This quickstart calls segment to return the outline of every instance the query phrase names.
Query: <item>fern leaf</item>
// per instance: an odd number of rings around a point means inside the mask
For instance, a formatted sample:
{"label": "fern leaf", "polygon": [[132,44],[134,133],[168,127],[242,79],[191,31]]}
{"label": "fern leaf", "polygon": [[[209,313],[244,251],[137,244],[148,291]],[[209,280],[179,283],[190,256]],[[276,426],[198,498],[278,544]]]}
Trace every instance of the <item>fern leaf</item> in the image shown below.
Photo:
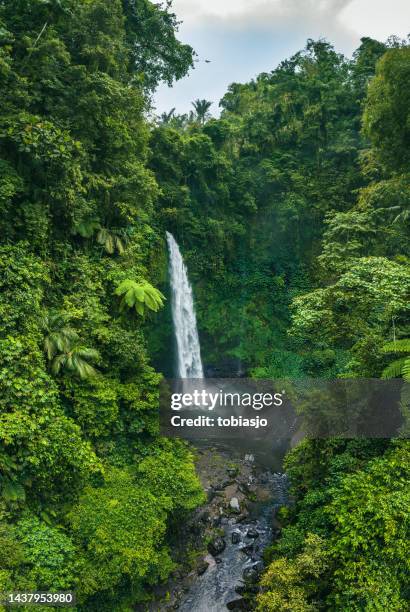
{"label": "fern leaf", "polygon": [[410,357],[407,357],[402,367],[402,375],[404,379],[406,382],[410,382]]}
{"label": "fern leaf", "polygon": [[399,339],[395,341],[391,341],[383,346],[382,350],[384,353],[405,352],[410,353],[410,339],[406,338],[402,339]]}
{"label": "fern leaf", "polygon": [[143,302],[144,300],[144,291],[143,287],[139,286],[140,285],[135,284],[135,288],[134,290],[138,301]]}
{"label": "fern leaf", "polygon": [[136,299],[136,294],[135,290],[131,288],[131,289],[128,290],[124,297],[124,301],[129,307],[133,307],[135,304],[137,300]]}
{"label": "fern leaf", "polygon": [[156,312],[158,310],[158,306],[157,303],[150,293],[146,291],[145,294],[145,298],[144,300],[147,306],[152,310]]}
{"label": "fern leaf", "polygon": [[135,306],[136,310],[139,315],[143,316],[145,311],[144,306],[145,305],[141,302],[136,302]]}
{"label": "fern leaf", "polygon": [[396,360],[390,364],[383,370],[382,375],[382,379],[388,379],[397,378],[402,375],[402,370],[403,366],[406,361],[405,357],[400,359]]}

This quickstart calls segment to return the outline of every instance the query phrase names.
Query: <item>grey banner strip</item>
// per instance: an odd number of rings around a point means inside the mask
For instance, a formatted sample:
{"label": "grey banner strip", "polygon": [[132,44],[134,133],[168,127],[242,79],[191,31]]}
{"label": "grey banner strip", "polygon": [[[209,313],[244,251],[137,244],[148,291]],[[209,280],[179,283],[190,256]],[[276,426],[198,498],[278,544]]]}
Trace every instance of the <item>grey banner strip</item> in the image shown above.
{"label": "grey banner strip", "polygon": [[247,439],[262,440],[295,439],[303,437],[316,438],[340,437],[345,438],[380,438],[409,437],[409,403],[409,385],[401,380],[357,379],[324,380],[318,379],[282,380],[259,380],[239,378],[235,379],[167,379],[161,384],[160,403],[160,420],[161,432],[164,436],[185,438],[190,440]]}

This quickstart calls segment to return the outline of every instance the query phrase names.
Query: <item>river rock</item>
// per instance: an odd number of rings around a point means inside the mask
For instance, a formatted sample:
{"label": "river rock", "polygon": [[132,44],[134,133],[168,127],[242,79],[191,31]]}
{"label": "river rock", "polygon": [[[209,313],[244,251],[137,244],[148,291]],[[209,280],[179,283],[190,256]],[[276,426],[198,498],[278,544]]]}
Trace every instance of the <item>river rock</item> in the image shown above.
{"label": "river rock", "polygon": [[233,531],[231,535],[231,538],[232,544],[239,544],[241,540],[241,533],[238,531]]}
{"label": "river rock", "polygon": [[243,571],[243,577],[245,581],[250,582],[256,582],[264,568],[263,561],[259,561],[248,567],[246,567]]}
{"label": "river rock", "polygon": [[234,512],[240,514],[240,508],[239,501],[237,497],[232,497],[229,503],[230,509]]}
{"label": "river rock", "polygon": [[208,551],[215,557],[219,554],[220,554],[225,550],[226,544],[225,540],[221,537],[217,537],[208,543]]}
{"label": "river rock", "polygon": [[247,537],[254,539],[258,538],[259,536],[259,532],[254,528],[249,528],[247,532]]}
{"label": "river rock", "polygon": [[245,568],[243,571],[243,577],[245,581],[250,582],[256,582],[259,576],[259,573],[252,566]]}
{"label": "river rock", "polygon": [[242,610],[244,611],[249,609],[247,604],[245,600],[242,598],[238,598],[240,599],[237,599],[227,603],[226,606],[228,610]]}
{"label": "river rock", "polygon": [[204,574],[207,570],[209,566],[208,562],[204,560],[200,561],[197,567],[197,574],[200,576]]}
{"label": "river rock", "polygon": [[247,555],[251,555],[253,553],[254,549],[254,545],[252,544],[247,544],[249,545],[244,545],[240,548],[241,552],[242,552]]}

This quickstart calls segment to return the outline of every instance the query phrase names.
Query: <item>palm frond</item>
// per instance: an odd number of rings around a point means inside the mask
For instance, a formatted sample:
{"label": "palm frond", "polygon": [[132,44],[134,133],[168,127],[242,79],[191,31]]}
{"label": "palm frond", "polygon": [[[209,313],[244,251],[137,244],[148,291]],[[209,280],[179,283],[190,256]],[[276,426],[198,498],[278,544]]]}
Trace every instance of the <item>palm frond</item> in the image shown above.
{"label": "palm frond", "polygon": [[88,360],[93,361],[98,360],[100,355],[98,351],[94,349],[85,347],[83,346],[77,346],[79,347],[75,347],[72,351],[73,355],[83,360]]}
{"label": "palm frond", "polygon": [[57,375],[65,365],[66,363],[67,358],[66,354],[60,354],[55,357],[52,362],[51,369],[53,373]]}
{"label": "palm frond", "polygon": [[80,378],[84,380],[87,379],[94,378],[98,375],[98,371],[91,365],[87,362],[82,360],[77,360],[76,363],[76,370]]}
{"label": "palm frond", "polygon": [[51,311],[43,315],[40,323],[45,335],[43,346],[44,350],[49,361],[51,361],[55,355],[68,349],[68,347],[78,339],[78,335],[76,331],[67,325],[67,318],[64,314],[57,311]]}

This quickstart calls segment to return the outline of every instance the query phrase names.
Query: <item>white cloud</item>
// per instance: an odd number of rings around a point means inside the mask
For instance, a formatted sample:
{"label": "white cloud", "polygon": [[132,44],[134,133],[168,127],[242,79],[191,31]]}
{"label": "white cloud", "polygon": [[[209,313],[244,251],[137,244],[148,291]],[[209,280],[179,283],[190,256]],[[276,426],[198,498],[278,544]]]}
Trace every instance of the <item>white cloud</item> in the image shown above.
{"label": "white cloud", "polygon": [[346,9],[342,11],[341,18],[344,23],[360,32],[362,36],[370,36],[384,41],[389,35],[394,34],[404,38],[410,33],[410,2],[407,0],[354,0]]}
{"label": "white cloud", "polygon": [[231,24],[237,22],[249,23],[249,19],[253,23],[266,23],[266,19],[293,19],[299,17],[313,19],[325,15],[334,17],[350,4],[353,0],[175,0],[173,7],[176,13],[183,16],[185,22],[197,22],[210,17],[225,19]]}
{"label": "white cloud", "polygon": [[[218,103],[232,81],[246,82],[261,72],[272,70],[284,59],[303,48],[308,38],[325,38],[335,45],[337,50],[349,56],[359,44],[361,36],[372,36],[383,40],[394,33],[404,36],[403,28],[410,22],[410,2],[405,0],[174,0],[173,10],[182,21],[179,38],[192,45],[198,54],[199,60],[194,71],[171,89],[165,86],[161,86],[156,97],[158,113],[176,106],[178,112],[188,112],[192,99],[205,98],[214,101],[213,111],[217,110]],[[212,63],[205,63],[204,59],[209,59]]]}

